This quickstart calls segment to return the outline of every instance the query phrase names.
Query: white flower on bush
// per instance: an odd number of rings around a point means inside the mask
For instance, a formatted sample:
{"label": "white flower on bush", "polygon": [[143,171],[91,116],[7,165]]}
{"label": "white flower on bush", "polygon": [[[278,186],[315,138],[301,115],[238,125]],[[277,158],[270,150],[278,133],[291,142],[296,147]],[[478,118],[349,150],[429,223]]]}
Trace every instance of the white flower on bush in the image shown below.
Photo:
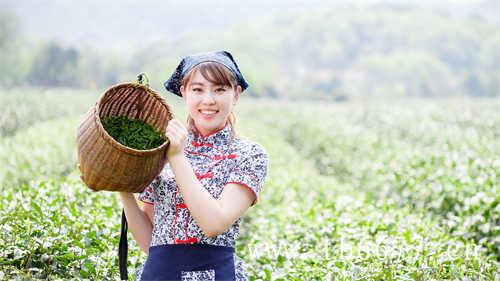
{"label": "white flower on bush", "polygon": [[486,234],[489,233],[491,228],[490,223],[486,223],[484,224],[479,226],[479,230]]}

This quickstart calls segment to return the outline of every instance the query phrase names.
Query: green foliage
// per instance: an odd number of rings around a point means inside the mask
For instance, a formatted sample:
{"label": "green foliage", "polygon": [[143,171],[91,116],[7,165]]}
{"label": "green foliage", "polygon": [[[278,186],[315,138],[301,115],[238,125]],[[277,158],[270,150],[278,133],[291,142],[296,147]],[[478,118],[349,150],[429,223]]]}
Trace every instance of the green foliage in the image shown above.
{"label": "green foliage", "polygon": [[0,10],[0,48],[2,49],[12,44],[12,40],[15,36],[18,28],[18,23],[15,18],[15,17],[5,11]]}
{"label": "green foliage", "polygon": [[12,136],[4,138],[0,138],[0,161],[4,164],[0,172],[0,186],[3,188],[7,186],[15,186],[29,183],[30,180],[37,179],[39,180],[49,178],[55,175],[65,175],[74,169],[76,158],[76,133],[75,129],[78,124],[78,118],[63,117],[63,119],[47,121],[38,123],[28,129],[20,131]]}
{"label": "green foliage", "polygon": [[[433,214],[450,234],[461,239],[473,239],[491,255],[498,258],[500,228],[499,195],[500,162],[494,157],[500,153],[500,147],[496,141],[497,135],[496,128],[500,126],[497,109],[498,101],[491,104],[478,102],[470,104],[459,101],[449,102],[435,105],[418,102],[412,105],[395,103],[391,106],[378,104],[333,106],[330,110],[319,111],[312,107],[300,107],[300,114],[288,114],[289,123],[281,129],[288,141],[314,163],[320,173],[334,177],[340,182],[348,183],[367,192],[376,199],[425,210]],[[312,124],[306,120],[322,119],[320,124]],[[288,108],[283,112],[298,112],[298,109]]]}
{"label": "green foliage", "polygon": [[159,85],[170,75],[182,56],[191,53],[220,49],[227,49],[234,53],[243,72],[251,85],[247,93],[252,96],[276,98],[333,100],[338,97],[395,96],[402,97],[462,96],[485,97],[497,96],[500,91],[500,55],[500,28],[479,18],[469,18],[449,15],[411,6],[380,5],[361,8],[323,5],[317,9],[269,16],[247,23],[240,23],[225,31],[218,30],[207,30],[187,32],[178,40],[146,46],[127,57],[118,57],[110,51],[104,52],[62,45],[56,42],[42,42],[38,49],[26,47],[38,43],[19,36],[19,20],[6,13],[0,14],[0,50],[4,55],[0,57],[0,86],[20,85],[106,87],[119,81],[127,81],[138,73],[145,71],[151,75],[151,85]]}
{"label": "green foliage", "polygon": [[256,96],[327,100],[332,100],[339,96],[362,97],[403,96],[407,97],[436,96],[497,96],[500,88],[500,74],[499,54],[496,50],[500,49],[500,28],[482,20],[454,17],[411,6],[396,8],[389,5],[367,8],[330,6],[323,4],[316,10],[263,18],[250,24],[243,24],[224,32],[187,35],[170,47],[168,43],[149,46],[139,53],[135,61],[155,77],[168,77],[170,67],[179,57],[194,52],[217,49],[228,49],[234,53],[251,85],[247,93]]}
{"label": "green foliage", "polygon": [[33,66],[28,78],[31,84],[37,86],[46,86],[50,87],[59,86],[81,86],[80,82],[81,82],[79,70],[80,56],[77,50],[71,47],[65,48],[54,42],[50,42],[42,47],[37,54],[33,62]]}
{"label": "green foliage", "polygon": [[0,97],[1,110],[0,117],[0,137],[12,135],[18,131],[27,128],[35,123],[47,120],[64,117],[69,115],[82,114],[89,109],[90,105],[98,98],[99,91],[91,92],[87,91],[65,90],[58,90],[30,88],[19,88],[1,92]]}
{"label": "green foliage", "polygon": [[[247,100],[242,99],[237,106],[237,133],[262,143],[270,155],[270,168],[268,178],[257,205],[249,209],[244,218],[236,251],[245,261],[251,280],[497,280],[500,267],[497,254],[498,220],[498,162],[493,157],[499,153],[497,104],[474,102],[465,103],[417,101],[413,103],[393,103],[389,106],[374,104],[305,104]],[[0,177],[0,279],[13,280],[49,279],[54,280],[79,279],[102,280],[118,280],[117,252],[121,211],[118,197],[110,193],[93,193],[79,180],[75,154],[75,132],[79,117],[64,118],[39,122],[8,136],[0,136],[0,159],[9,172]],[[146,258],[129,234],[129,277]],[[63,102],[70,106],[74,100],[67,99]]]}
{"label": "green foliage", "polygon": [[2,87],[22,84],[29,70],[30,58],[26,56],[27,51],[25,46],[22,43],[19,20],[11,14],[5,11],[0,10],[0,87]]}
{"label": "green foliage", "polygon": [[[72,173],[69,177],[59,177],[55,176],[51,179],[41,181],[36,179],[29,184],[18,185],[15,189],[6,189],[1,200],[0,215],[0,241],[2,245],[0,253],[0,269],[7,279],[23,277],[31,279],[62,279],[67,280],[71,278],[98,280],[115,280],[114,276],[118,275],[117,269],[116,248],[119,238],[119,212],[116,199],[110,196],[90,194],[80,181],[76,173]],[[129,261],[134,261],[137,252],[137,248]]]}
{"label": "green foliage", "polygon": [[[87,49],[79,49],[74,46],[64,46],[57,42],[40,42],[22,35],[21,19],[5,11],[0,11],[0,87],[7,88],[17,86],[74,87],[97,88],[117,83],[119,74],[126,63],[119,60],[112,54],[99,52]],[[134,77],[135,73],[125,78]]]}
{"label": "green foliage", "polygon": [[[331,121],[322,114],[331,115],[331,111],[312,107],[317,114],[314,118],[310,114],[293,115],[286,112],[304,112],[305,104],[289,106],[254,104],[242,114],[255,114],[251,120],[246,119],[243,125],[254,138],[263,143],[270,153],[271,167],[269,181],[264,190],[259,206],[251,211],[250,216],[244,223],[242,241],[238,249],[251,265],[251,280],[410,280],[477,279],[494,280],[498,265],[492,257],[482,257],[480,247],[470,240],[452,236],[423,208],[417,208],[384,198],[373,197],[370,190],[357,185],[354,177],[339,181],[335,174],[322,176],[317,170],[318,165],[313,165],[308,159],[315,160],[313,156],[302,154],[303,150],[314,149],[318,139],[329,131],[311,134],[301,131],[304,127],[286,126],[298,122],[314,127],[318,120]],[[286,137],[288,131],[294,131],[297,135],[302,132],[307,142],[297,146],[292,145]],[[355,158],[351,151],[344,150],[345,158]],[[377,166],[367,156],[365,160],[367,166]],[[335,117],[348,113],[351,108],[345,108]],[[342,157],[337,154],[323,155],[330,158]],[[262,128],[274,128],[263,135]],[[378,178],[373,178],[373,185],[378,186]],[[280,119],[276,119],[276,113],[280,111]],[[259,111],[255,112],[255,107],[259,107]],[[354,136],[351,141],[357,142]]]}
{"label": "green foliage", "polygon": [[210,50],[225,49],[234,53],[241,68],[251,85],[247,93],[252,96],[278,98],[333,100],[339,97],[344,98],[395,96],[401,97],[464,96],[482,97],[497,96],[500,91],[500,28],[482,19],[453,16],[414,6],[375,5],[371,7],[361,7],[322,4],[318,8],[300,12],[271,15],[237,25],[230,29],[213,31],[205,30],[185,33],[176,40],[167,42],[158,42],[135,51],[125,58],[113,54],[69,46],[63,46],[56,42],[43,42],[38,50],[27,48],[33,42],[18,36],[19,25],[12,15],[0,14],[0,22],[5,23],[0,31],[0,85],[7,86],[28,84],[42,86],[106,87],[119,81],[127,81],[138,73],[144,71],[151,74],[151,85],[160,85],[172,72],[181,57],[188,54]]}
{"label": "green foliage", "polygon": [[121,144],[128,147],[140,150],[146,150],[155,148],[161,145],[166,141],[164,133],[156,131],[153,126],[139,119],[132,119],[125,116],[112,116],[110,117],[101,118],[101,122],[105,130],[117,141]]}

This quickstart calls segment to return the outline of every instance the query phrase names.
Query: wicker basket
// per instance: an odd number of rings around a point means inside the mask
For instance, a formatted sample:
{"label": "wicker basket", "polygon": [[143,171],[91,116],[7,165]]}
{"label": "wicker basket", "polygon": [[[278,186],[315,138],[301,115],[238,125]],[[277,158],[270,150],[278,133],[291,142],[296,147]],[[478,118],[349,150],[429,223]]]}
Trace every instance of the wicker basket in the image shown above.
{"label": "wicker basket", "polygon": [[100,98],[96,105],[90,109],[77,129],[77,147],[79,167],[84,183],[94,191],[102,191],[141,192],[158,176],[164,166],[166,160],[165,155],[168,144],[168,140],[159,147],[148,150],[138,150],[127,147],[114,140],[104,129],[100,120],[105,117],[124,115],[133,118],[137,118],[150,124],[158,130],[164,132],[168,123],[173,117],[170,108],[163,98],[146,85],[138,83],[126,83],[116,85],[108,89]]}

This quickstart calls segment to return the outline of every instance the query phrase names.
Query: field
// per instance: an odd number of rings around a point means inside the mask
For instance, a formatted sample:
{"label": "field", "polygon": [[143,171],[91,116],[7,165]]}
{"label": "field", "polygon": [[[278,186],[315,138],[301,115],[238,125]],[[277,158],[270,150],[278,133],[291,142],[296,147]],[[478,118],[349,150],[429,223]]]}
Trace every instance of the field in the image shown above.
{"label": "field", "polygon": [[[270,156],[270,171],[258,205],[250,209],[243,222],[236,253],[245,260],[252,280],[500,280],[500,104],[500,100],[420,100],[336,103],[322,104],[251,100],[243,98],[237,108],[237,128],[239,133],[263,144]],[[92,193],[80,181],[76,163],[76,129],[83,115],[96,101],[98,92],[25,89],[0,93],[0,193],[0,280],[81,280],[119,280],[117,254],[121,209],[118,195],[104,192]],[[129,276],[132,281],[133,269],[146,259],[129,234]],[[186,114],[183,105],[168,98],[178,118],[185,121]]]}

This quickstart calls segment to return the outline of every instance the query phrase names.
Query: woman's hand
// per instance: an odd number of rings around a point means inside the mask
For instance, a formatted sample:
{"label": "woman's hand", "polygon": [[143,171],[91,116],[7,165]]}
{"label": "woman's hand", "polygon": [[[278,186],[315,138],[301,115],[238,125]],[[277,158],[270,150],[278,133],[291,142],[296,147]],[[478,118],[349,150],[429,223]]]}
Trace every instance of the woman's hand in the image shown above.
{"label": "woman's hand", "polygon": [[176,119],[169,120],[166,130],[166,136],[169,140],[169,145],[166,154],[167,159],[178,155],[182,155],[187,139],[188,135],[188,131],[184,125],[180,121]]}

